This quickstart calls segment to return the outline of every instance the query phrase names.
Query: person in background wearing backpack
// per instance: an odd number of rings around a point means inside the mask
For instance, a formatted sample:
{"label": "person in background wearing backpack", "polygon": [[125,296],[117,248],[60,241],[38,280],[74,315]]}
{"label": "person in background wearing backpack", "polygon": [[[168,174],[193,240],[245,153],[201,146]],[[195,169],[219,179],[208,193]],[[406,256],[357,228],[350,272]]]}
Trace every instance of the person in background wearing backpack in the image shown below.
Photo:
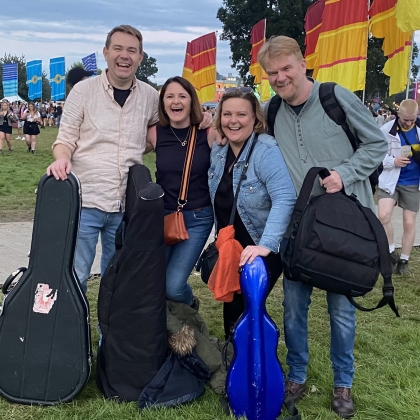
{"label": "person in background wearing backpack", "polygon": [[[401,102],[398,118],[383,125],[381,129],[388,141],[388,151],[383,162],[384,169],[379,178],[378,205],[378,216],[385,229],[387,235],[393,266],[397,274],[407,274],[409,256],[415,240],[415,229],[416,217],[419,210],[420,194],[419,188],[420,172],[420,166],[412,156],[412,149],[420,155],[420,122],[417,118],[418,112],[418,103],[410,98]],[[400,257],[395,249],[391,219],[394,208],[397,204],[403,209],[403,224],[402,251]]]}
{"label": "person in background wearing backpack", "polygon": [[[335,86],[336,105],[344,110],[351,132],[356,133],[361,142],[355,153],[343,128],[333,122],[324,110],[319,97],[320,83],[306,76],[306,64],[297,42],[288,36],[271,37],[261,48],[258,55],[258,61],[267,73],[271,87],[282,99],[276,113],[272,129],[288,168],[298,195],[308,170],[313,167],[327,167],[332,174],[320,182],[315,183],[312,195],[338,192],[343,189],[347,195],[355,194],[363,205],[376,210],[368,177],[379,166],[387,151],[387,143],[371,114],[356,95],[339,85]],[[327,298],[331,329],[331,358],[334,375],[334,386],[331,409],[342,418],[351,418],[355,413],[351,390],[354,373],[353,356],[355,333],[355,309],[344,295],[327,292]],[[290,366],[286,384],[286,404],[294,404],[302,398],[306,390],[307,368],[309,360],[308,337],[308,312],[312,287],[300,282],[291,281],[284,277],[284,318],[285,340],[288,351],[286,363]],[[288,239],[287,233],[280,246],[284,254]],[[266,117],[270,120],[270,103],[265,106]]]}

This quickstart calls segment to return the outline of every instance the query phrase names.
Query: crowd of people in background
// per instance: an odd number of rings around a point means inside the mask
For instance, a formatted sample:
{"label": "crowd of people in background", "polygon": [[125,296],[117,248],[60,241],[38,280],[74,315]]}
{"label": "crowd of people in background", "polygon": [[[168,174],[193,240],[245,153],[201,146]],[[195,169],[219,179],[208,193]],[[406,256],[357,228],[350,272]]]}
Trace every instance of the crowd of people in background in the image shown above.
{"label": "crowd of people in background", "polygon": [[36,138],[40,132],[39,128],[44,129],[47,127],[59,127],[63,111],[64,103],[60,102],[47,101],[41,102],[30,102],[16,101],[11,103],[6,99],[2,99],[0,107],[0,154],[3,154],[3,144],[6,140],[9,154],[13,151],[12,144],[12,132],[13,128],[17,128],[17,135],[14,140],[25,140],[28,146],[28,153],[35,154]]}

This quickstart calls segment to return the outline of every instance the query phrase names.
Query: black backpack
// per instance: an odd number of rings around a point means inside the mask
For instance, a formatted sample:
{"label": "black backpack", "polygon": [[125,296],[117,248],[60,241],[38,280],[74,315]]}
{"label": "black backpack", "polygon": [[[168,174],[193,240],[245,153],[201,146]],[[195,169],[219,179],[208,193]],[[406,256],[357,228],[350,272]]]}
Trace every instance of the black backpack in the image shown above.
{"label": "black backpack", "polygon": [[[355,308],[365,311],[372,311],[388,304],[399,318],[398,310],[395,306],[391,262],[386,234],[382,225],[371,209],[364,207],[354,195],[348,196],[342,191],[336,193],[310,197],[314,182],[318,175],[324,178],[330,174],[326,168],[314,167],[309,170],[306,176],[292,215],[293,230],[283,260],[283,267],[285,275],[288,279],[298,281],[334,293],[345,295]],[[354,297],[362,296],[372,290],[378,279],[380,273],[384,278],[383,298],[375,308],[364,308],[355,302]]]}
{"label": "black backpack", "polygon": [[[336,83],[331,82],[321,83],[319,90],[319,98],[322,106],[328,117],[338,125],[340,125],[348,138],[354,151],[357,150],[361,142],[359,138],[353,134],[348,125],[346,119],[346,115],[335,94],[335,89]],[[267,115],[268,133],[274,137],[274,125],[276,116],[282,102],[282,98],[276,94],[270,101]],[[373,195],[375,193],[378,183],[379,177],[383,170],[383,165],[382,162],[369,177]]]}

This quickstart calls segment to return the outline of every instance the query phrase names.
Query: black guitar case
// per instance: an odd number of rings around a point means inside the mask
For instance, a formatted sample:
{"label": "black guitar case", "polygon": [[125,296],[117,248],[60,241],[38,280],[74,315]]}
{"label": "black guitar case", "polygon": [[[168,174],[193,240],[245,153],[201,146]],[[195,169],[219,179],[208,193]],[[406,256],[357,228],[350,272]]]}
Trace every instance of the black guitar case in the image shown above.
{"label": "black guitar case", "polygon": [[[91,369],[91,349],[88,304],[73,270],[73,264],[81,207],[81,194],[79,180],[71,172],[66,181],[58,181],[52,176],[45,175],[41,178],[38,187],[29,264],[28,269],[22,268],[13,273],[3,285],[4,300],[0,312],[0,394],[8,400],[19,403],[49,405],[72,400],[81,390],[88,380]],[[24,273],[14,288],[9,292],[8,287],[20,272]]]}
{"label": "black guitar case", "polygon": [[102,341],[98,351],[96,377],[98,387],[107,398],[115,398],[121,401],[137,401],[143,389],[157,374],[165,361],[167,348],[166,303],[166,268],[164,234],[164,214],[163,191],[160,186],[152,182],[149,170],[145,166],[137,164],[129,169],[126,198],[126,209],[123,221],[125,227],[123,239],[119,228],[116,237],[116,253],[110,262],[102,278],[98,298],[98,318],[102,336]]}

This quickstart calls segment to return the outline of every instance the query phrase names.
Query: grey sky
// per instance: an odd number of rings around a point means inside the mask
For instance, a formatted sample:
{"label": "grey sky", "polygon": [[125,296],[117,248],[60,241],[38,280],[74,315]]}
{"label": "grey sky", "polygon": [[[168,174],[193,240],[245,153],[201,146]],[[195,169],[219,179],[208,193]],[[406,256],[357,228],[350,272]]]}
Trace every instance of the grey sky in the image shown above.
{"label": "grey sky", "polygon": [[[98,51],[98,66],[103,69],[107,67],[102,52],[107,32],[118,24],[129,24],[141,30],[144,37],[144,48],[147,53],[157,59],[158,72],[154,81],[161,84],[170,76],[181,75],[183,66],[187,41],[216,30],[221,34],[222,24],[216,17],[217,11],[222,5],[222,0],[74,0],[64,2],[47,0],[29,0],[13,1],[1,0],[0,57],[6,52],[16,55],[24,54],[27,60],[43,59],[43,69],[49,73],[49,58],[65,56],[67,67],[89,54]],[[217,51],[217,69],[219,73],[226,75],[230,72],[238,74],[231,66],[229,42],[218,40]],[[416,41],[420,46],[420,31],[416,32]]]}
{"label": "grey sky", "polygon": [[[222,24],[216,17],[218,8],[222,6],[222,0],[178,0],[174,1],[162,0],[71,0],[67,2],[55,2],[44,0],[30,1],[24,0],[19,2],[7,2],[3,5],[0,32],[0,56],[9,53],[16,55],[24,54],[27,60],[43,59],[43,68],[49,73],[49,59],[59,56],[66,56],[66,68],[90,53],[97,52],[99,57],[98,64],[101,69],[107,68],[102,52],[107,32],[118,24],[129,24],[139,29],[144,36],[144,51],[157,59],[158,72],[154,81],[161,84],[170,76],[181,75],[185,56],[186,43],[200,36],[218,30],[221,34]],[[225,75],[229,72],[237,74],[231,67],[229,42],[218,41],[217,50],[217,71]]]}

